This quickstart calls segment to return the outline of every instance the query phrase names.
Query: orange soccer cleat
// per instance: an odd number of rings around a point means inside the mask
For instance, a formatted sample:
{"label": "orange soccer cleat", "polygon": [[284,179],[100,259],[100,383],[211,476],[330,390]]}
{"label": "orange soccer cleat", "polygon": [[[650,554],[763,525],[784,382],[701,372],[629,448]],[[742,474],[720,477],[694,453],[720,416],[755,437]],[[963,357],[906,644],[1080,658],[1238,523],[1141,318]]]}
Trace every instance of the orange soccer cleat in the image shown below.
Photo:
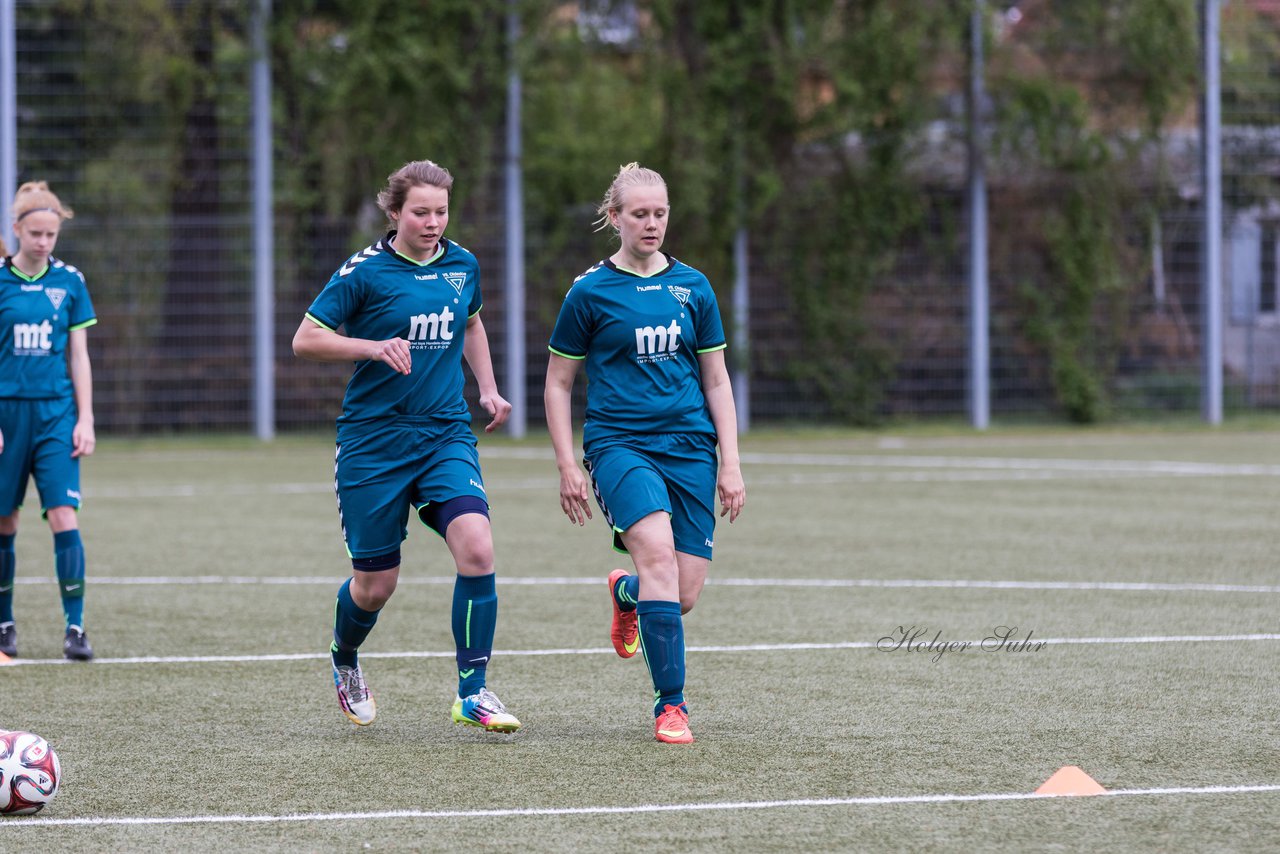
{"label": "orange soccer cleat", "polygon": [[625,659],[633,657],[639,649],[639,639],[638,620],[635,610],[625,611],[619,605],[616,590],[619,581],[629,574],[623,569],[614,569],[608,577],[609,590],[613,613],[611,631],[611,641],[616,652],[620,657]]}
{"label": "orange soccer cleat", "polygon": [[686,744],[694,742],[694,738],[688,726],[688,714],[685,706],[682,704],[678,706],[665,705],[663,711],[655,721],[655,736],[658,741],[674,744]]}

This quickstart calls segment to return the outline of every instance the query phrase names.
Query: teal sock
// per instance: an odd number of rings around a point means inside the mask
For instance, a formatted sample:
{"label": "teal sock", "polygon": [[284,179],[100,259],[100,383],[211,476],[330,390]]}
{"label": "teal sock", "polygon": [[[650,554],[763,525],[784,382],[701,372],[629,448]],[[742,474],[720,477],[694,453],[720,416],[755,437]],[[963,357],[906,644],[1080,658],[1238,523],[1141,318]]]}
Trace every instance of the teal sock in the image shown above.
{"label": "teal sock", "polygon": [[494,573],[476,577],[457,575],[452,606],[452,629],[455,642],[459,682],[458,697],[466,697],[477,692],[486,685],[486,670],[491,654],[497,614],[497,601]]}
{"label": "teal sock", "polygon": [[83,627],[84,594],[85,582],[85,557],[80,532],[76,529],[54,533],[55,568],[67,627],[74,625]]}
{"label": "teal sock", "polygon": [[638,575],[628,575],[621,578],[614,587],[613,593],[615,600],[622,611],[635,611],[638,600],[639,584]]}
{"label": "teal sock", "polygon": [[15,545],[16,535],[10,534],[0,534],[0,623],[13,622],[13,588],[16,571],[16,558]]}
{"label": "teal sock", "polygon": [[674,601],[642,600],[636,606],[641,644],[655,689],[655,717],[659,716],[666,705],[679,705],[685,702],[683,692],[685,680],[685,652],[682,617],[679,603]]}
{"label": "teal sock", "polygon": [[340,587],[335,608],[335,617],[331,655],[335,666],[355,667],[358,663],[358,648],[364,641],[376,623],[380,611],[366,611],[356,604],[350,594],[350,588],[352,579],[348,578]]}

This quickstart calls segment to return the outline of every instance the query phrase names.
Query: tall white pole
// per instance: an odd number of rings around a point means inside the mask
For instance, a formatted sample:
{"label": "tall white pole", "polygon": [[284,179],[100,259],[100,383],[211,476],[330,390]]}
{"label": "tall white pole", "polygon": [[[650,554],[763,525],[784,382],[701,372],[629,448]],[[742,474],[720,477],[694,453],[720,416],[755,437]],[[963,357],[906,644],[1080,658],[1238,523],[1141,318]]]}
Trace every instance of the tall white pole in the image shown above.
{"label": "tall white pole", "polygon": [[1202,0],[1203,73],[1204,83],[1202,118],[1202,158],[1204,221],[1202,269],[1202,360],[1203,364],[1202,417],[1208,424],[1218,425],[1223,420],[1222,247],[1221,118],[1220,85],[1220,0]]}
{"label": "tall white pole", "polygon": [[271,0],[259,0],[252,24],[254,52],[252,75],[252,222],[254,237],[254,412],[255,434],[260,440],[270,440],[275,436],[274,265],[274,236],[270,61],[267,34],[271,11]]}
{"label": "tall white pole", "polygon": [[735,235],[733,247],[734,279],[732,295],[733,338],[732,347],[732,386],[739,433],[746,433],[750,427],[749,369],[750,365],[749,304],[749,253],[747,228],[744,224],[739,227]]}
{"label": "tall white pole", "polygon": [[984,0],[974,0],[970,29],[970,70],[968,94],[969,129],[969,156],[968,201],[970,229],[969,240],[969,400],[970,423],[977,429],[982,430],[989,426],[990,408],[989,365],[989,298],[987,218],[983,128],[984,90]]}
{"label": "tall white pole", "polygon": [[518,0],[508,0],[507,31],[509,71],[506,115],[505,220],[506,278],[504,292],[507,310],[506,325],[506,397],[513,406],[507,425],[509,435],[515,438],[524,438],[527,425],[525,298],[524,263],[525,259],[522,179],[521,82],[517,52],[520,34]]}
{"label": "tall white pole", "polygon": [[16,0],[0,0],[0,233],[10,251],[16,251],[12,234],[12,201],[16,188],[17,179],[16,86]]}

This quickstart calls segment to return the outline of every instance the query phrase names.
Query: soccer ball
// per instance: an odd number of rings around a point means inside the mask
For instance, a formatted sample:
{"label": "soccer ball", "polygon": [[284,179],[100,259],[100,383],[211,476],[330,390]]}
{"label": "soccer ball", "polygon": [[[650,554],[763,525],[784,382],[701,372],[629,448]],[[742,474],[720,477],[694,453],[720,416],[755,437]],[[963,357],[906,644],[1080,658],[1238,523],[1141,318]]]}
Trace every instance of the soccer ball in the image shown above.
{"label": "soccer ball", "polygon": [[0,815],[29,815],[39,812],[55,796],[60,780],[60,762],[52,747],[40,736],[24,731],[0,731]]}

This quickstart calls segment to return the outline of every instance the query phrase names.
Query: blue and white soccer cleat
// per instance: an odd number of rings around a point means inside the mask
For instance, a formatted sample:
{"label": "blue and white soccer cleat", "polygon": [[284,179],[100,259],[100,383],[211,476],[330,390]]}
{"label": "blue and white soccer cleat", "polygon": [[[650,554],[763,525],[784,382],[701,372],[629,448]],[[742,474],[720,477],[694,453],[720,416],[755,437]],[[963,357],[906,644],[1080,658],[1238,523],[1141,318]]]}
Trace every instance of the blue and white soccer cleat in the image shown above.
{"label": "blue and white soccer cleat", "polygon": [[511,733],[519,729],[522,724],[515,716],[509,713],[496,695],[487,688],[481,688],[478,692],[465,698],[458,697],[452,706],[451,717],[454,722],[483,728],[487,731]]}

